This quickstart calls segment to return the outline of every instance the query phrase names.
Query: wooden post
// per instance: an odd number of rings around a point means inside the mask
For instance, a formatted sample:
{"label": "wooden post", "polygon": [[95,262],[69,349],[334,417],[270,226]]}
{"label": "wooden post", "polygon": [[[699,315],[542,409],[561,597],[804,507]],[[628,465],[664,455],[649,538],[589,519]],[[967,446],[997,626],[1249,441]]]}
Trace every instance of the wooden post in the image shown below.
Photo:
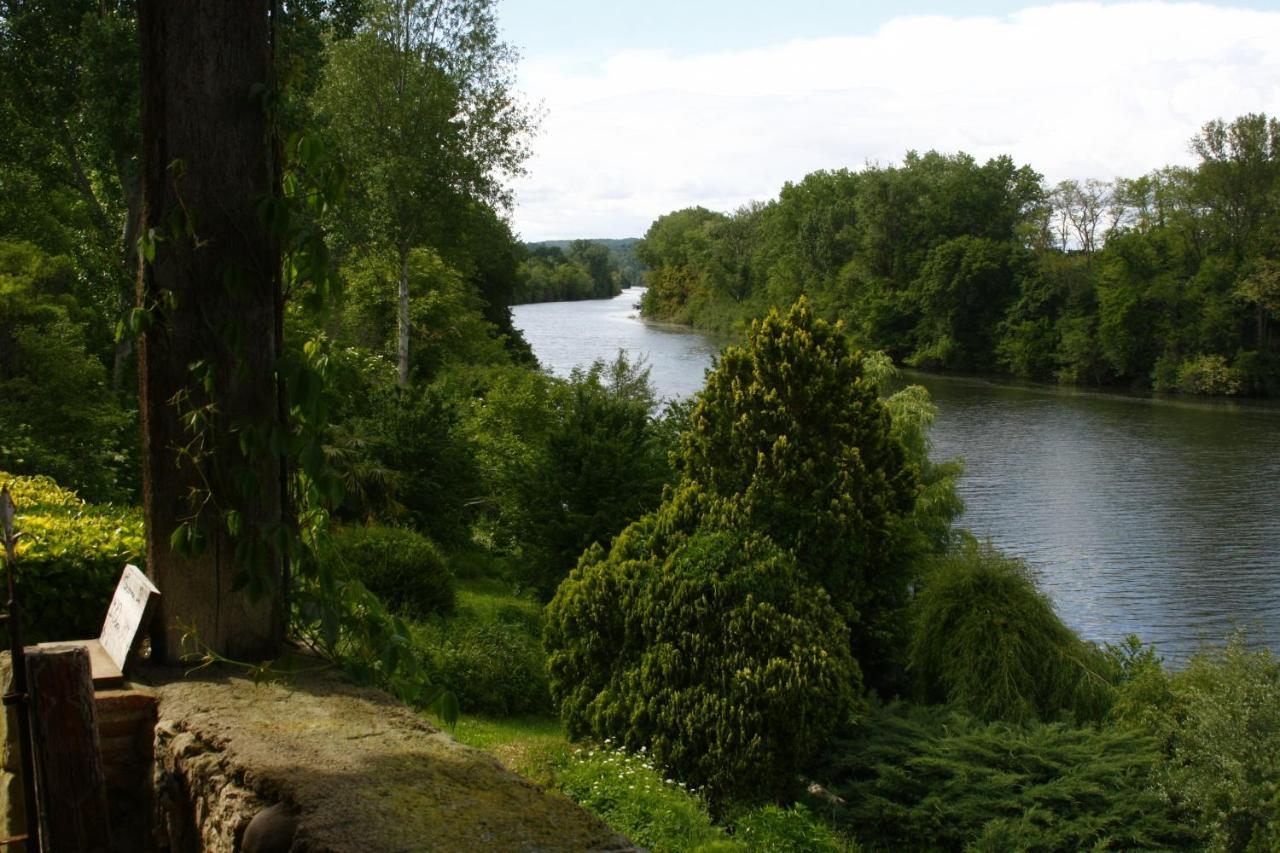
{"label": "wooden post", "polygon": [[82,646],[56,649],[31,649],[27,656],[27,669],[33,698],[31,715],[35,738],[37,783],[44,810],[44,850],[56,853],[96,853],[109,850],[110,836],[104,769],[101,758],[89,654]]}

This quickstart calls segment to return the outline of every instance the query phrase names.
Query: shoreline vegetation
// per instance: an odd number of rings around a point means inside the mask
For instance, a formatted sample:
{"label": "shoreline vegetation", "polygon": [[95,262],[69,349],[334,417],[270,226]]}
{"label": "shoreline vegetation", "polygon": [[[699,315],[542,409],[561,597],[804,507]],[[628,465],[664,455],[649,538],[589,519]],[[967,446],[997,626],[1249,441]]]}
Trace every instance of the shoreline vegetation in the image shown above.
{"label": "shoreline vegetation", "polygon": [[1280,123],[1264,114],[1208,122],[1190,144],[1199,161],[1193,168],[1168,167],[1137,178],[1048,184],[1030,167],[1000,156],[981,164],[966,154],[908,153],[900,165],[818,171],[783,187],[776,199],[747,204],[726,215],[698,207],[671,212],[654,221],[635,252],[647,268],[643,313],[648,318],[741,335],[749,321],[805,295],[823,318],[843,321],[856,346],[885,352],[905,366],[927,370],[993,373],[1066,385],[1206,396],[1276,397],[1280,390],[1280,211],[1272,201],[1280,190]]}
{"label": "shoreline vegetation", "polygon": [[643,269],[635,255],[635,246],[641,241],[637,238],[610,240],[576,240],[548,241],[522,245],[525,256],[520,265],[520,278],[511,305],[545,302],[614,298],[624,290],[641,282]]}

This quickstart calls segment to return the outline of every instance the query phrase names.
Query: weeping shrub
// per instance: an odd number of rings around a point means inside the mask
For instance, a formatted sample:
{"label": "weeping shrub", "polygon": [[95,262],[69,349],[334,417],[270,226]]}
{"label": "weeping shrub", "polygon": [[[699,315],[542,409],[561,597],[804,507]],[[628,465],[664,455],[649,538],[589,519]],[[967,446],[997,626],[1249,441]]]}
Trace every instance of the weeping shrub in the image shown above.
{"label": "weeping shrub", "polygon": [[456,594],[454,580],[439,549],[430,540],[411,530],[379,525],[342,527],[336,530],[327,543],[324,556],[341,576],[359,581],[390,609],[415,617],[453,613]]}
{"label": "weeping shrub", "polygon": [[923,700],[936,703],[951,702],[982,719],[1018,722],[1052,718],[1066,712],[1081,720],[1098,720],[1107,713],[1113,693],[1109,678],[1114,667],[1099,649],[1081,640],[1055,613],[1050,602],[1038,591],[1022,563],[970,539],[937,564],[925,580],[915,604],[911,662]]}
{"label": "weeping shrub", "polygon": [[553,698],[572,737],[612,738],[630,751],[647,750],[659,765],[704,792],[714,805],[730,797],[747,802],[785,797],[795,791],[798,770],[849,710],[861,677],[849,651],[848,630],[824,592],[804,579],[792,557],[761,534],[704,526],[687,535],[669,532],[671,508],[628,527],[607,556],[599,547],[587,553],[548,607],[545,637]]}

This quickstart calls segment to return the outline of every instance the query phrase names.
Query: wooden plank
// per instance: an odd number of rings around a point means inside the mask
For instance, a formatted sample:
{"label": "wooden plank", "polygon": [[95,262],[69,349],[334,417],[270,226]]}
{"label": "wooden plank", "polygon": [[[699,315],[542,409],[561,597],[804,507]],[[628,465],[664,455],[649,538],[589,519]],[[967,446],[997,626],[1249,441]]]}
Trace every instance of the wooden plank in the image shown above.
{"label": "wooden plank", "polygon": [[69,853],[96,853],[109,850],[110,832],[104,768],[101,757],[89,653],[83,645],[57,649],[33,648],[26,657],[32,695],[31,717],[36,749],[36,776],[44,823],[44,839],[47,850]]}

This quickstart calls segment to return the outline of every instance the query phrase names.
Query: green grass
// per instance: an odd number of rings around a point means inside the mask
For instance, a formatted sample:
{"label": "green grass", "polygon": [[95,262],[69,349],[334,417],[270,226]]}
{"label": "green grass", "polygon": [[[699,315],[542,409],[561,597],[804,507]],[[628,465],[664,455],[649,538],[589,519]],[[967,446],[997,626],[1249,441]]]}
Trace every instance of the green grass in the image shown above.
{"label": "green grass", "polygon": [[412,624],[413,642],[432,681],[455,692],[463,714],[508,717],[550,712],[551,706],[541,639],[542,625],[541,605],[532,599],[516,596],[509,581],[490,578],[471,578],[459,581],[454,615],[417,621]]}
{"label": "green grass", "polygon": [[552,714],[545,679],[545,661],[541,645],[542,607],[537,601],[515,595],[511,581],[475,574],[458,580],[456,610],[453,616],[414,623],[414,641],[438,683],[447,685],[459,695],[463,713],[451,734],[461,743],[489,752],[509,769],[570,798],[622,834],[654,853],[670,853],[762,850],[777,853],[793,852],[854,850],[803,808],[787,810],[771,807],[734,815],[738,835],[714,822],[703,798],[662,773],[645,754],[629,754],[609,746],[570,743],[559,719]]}

